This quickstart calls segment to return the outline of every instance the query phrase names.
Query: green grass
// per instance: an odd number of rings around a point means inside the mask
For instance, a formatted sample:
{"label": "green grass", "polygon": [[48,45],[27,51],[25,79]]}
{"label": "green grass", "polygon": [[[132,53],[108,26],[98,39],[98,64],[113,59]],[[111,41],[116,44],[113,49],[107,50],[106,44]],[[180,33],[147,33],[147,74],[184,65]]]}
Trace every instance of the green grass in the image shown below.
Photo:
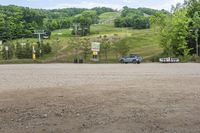
{"label": "green grass", "polygon": [[[71,32],[73,31],[70,29],[59,29],[61,30],[56,30],[53,32],[52,33],[52,38],[61,38],[72,37]],[[60,33],[61,33],[61,34],[60,35]]]}
{"label": "green grass", "polygon": [[148,59],[161,53],[162,53],[162,49],[159,45],[159,37],[158,33],[155,33],[154,30],[150,29],[145,29],[147,30],[133,30],[131,34],[132,35],[121,40],[121,43],[127,44],[130,48],[130,53],[138,54],[144,57],[144,59]]}
{"label": "green grass", "polygon": [[159,36],[158,32],[155,32],[154,29],[149,29],[137,30],[129,28],[115,28],[114,26],[108,25],[96,25],[91,27],[93,33],[97,33],[94,35],[102,35],[104,34],[109,35],[118,34],[119,37],[123,38],[120,43],[127,44],[130,48],[130,53],[140,54],[142,56],[146,59],[150,59],[150,58],[159,54],[162,53],[162,49],[159,45]]}
{"label": "green grass", "polygon": [[121,15],[120,14],[119,12],[106,12],[108,13],[104,13],[99,16],[100,20],[101,25],[102,24],[113,25],[114,24],[114,20]]}
{"label": "green grass", "polygon": [[10,60],[0,60],[0,64],[35,64],[42,63],[42,61],[40,60],[33,61],[32,59],[12,59]]}
{"label": "green grass", "polygon": [[94,35],[110,34],[120,33],[122,30],[121,28],[115,28],[114,26],[110,25],[100,24],[96,24],[98,25],[92,25],[91,28],[91,34]]}
{"label": "green grass", "polygon": [[[136,30],[131,29],[133,28],[116,28],[112,25],[99,24],[97,25],[92,25],[91,28],[91,35],[87,36],[89,38],[95,38],[98,36],[103,35],[112,36],[115,34],[117,34],[122,39],[120,42],[120,43],[127,44],[130,48],[129,54],[132,53],[138,54],[144,57],[145,60],[150,61],[152,57],[159,55],[161,52],[162,54],[162,49],[159,45],[159,34],[152,29]],[[67,49],[64,49],[62,54],[63,54],[67,55],[62,58],[60,58],[60,62],[69,61],[70,63],[73,59],[73,55],[69,55],[70,52],[71,54],[71,49],[65,48]],[[118,61],[118,60],[114,54],[112,53],[114,52],[110,52],[109,57],[109,62],[114,62]],[[102,57],[102,61],[100,62],[104,62],[104,57]],[[88,57],[88,61],[89,63],[89,59],[92,57]],[[64,30],[63,30],[63,32],[68,32]]]}

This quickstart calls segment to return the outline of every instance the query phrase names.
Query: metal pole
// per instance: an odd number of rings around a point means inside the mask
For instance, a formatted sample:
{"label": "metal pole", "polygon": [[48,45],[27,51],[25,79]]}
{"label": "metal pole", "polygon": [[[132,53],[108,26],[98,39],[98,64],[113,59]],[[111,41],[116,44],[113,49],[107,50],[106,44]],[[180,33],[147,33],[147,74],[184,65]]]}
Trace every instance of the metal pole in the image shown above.
{"label": "metal pole", "polygon": [[38,34],[39,38],[39,43],[41,43],[41,34],[40,33]]}
{"label": "metal pole", "polygon": [[59,41],[57,37],[57,41],[56,52],[56,62],[57,62],[58,50],[58,45]]}
{"label": "metal pole", "polygon": [[76,24],[75,27],[76,32],[75,33],[76,38],[77,36],[78,28],[78,24]]}
{"label": "metal pole", "polygon": [[8,50],[6,50],[6,60],[8,60]]}
{"label": "metal pole", "polygon": [[8,53],[9,47],[7,46],[5,46],[6,54],[6,60],[8,60]]}
{"label": "metal pole", "polygon": [[196,33],[196,52],[197,56],[199,56],[199,52],[198,41],[198,32],[199,30],[197,28]]}

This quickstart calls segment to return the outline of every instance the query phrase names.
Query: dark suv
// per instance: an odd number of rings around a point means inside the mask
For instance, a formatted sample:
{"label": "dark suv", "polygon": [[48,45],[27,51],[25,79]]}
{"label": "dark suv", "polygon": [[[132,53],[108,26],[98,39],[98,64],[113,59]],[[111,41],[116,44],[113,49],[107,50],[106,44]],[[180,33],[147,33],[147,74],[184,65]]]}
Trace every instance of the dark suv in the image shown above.
{"label": "dark suv", "polygon": [[140,56],[135,54],[131,54],[128,56],[122,57],[119,61],[122,63],[127,63],[125,64],[130,63],[135,63],[140,64],[142,62],[143,58]]}

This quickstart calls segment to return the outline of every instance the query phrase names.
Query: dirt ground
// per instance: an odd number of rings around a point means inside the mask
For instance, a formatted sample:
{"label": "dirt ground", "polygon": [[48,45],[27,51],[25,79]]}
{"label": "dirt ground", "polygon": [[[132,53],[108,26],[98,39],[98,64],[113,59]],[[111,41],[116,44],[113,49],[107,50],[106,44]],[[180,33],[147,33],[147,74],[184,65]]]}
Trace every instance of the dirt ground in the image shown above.
{"label": "dirt ground", "polygon": [[65,64],[28,65],[0,65],[0,133],[200,133],[200,64],[195,64],[189,63],[187,64],[142,64],[138,65],[132,64],[110,64],[106,65],[101,64],[97,65],[87,64],[83,65]]}

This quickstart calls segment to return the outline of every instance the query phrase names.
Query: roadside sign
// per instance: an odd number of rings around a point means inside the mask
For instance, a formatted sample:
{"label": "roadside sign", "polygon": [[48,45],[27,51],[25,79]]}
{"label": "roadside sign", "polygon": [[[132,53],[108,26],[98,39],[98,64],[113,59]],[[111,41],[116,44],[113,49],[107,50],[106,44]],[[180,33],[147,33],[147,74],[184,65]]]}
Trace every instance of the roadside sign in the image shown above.
{"label": "roadside sign", "polygon": [[34,30],[34,34],[45,34],[45,31],[43,30]]}
{"label": "roadside sign", "polygon": [[91,50],[94,52],[99,52],[100,50],[100,43],[98,42],[92,42],[91,45]]}
{"label": "roadside sign", "polygon": [[98,55],[98,52],[93,52],[93,55],[96,55],[94,56]]}

